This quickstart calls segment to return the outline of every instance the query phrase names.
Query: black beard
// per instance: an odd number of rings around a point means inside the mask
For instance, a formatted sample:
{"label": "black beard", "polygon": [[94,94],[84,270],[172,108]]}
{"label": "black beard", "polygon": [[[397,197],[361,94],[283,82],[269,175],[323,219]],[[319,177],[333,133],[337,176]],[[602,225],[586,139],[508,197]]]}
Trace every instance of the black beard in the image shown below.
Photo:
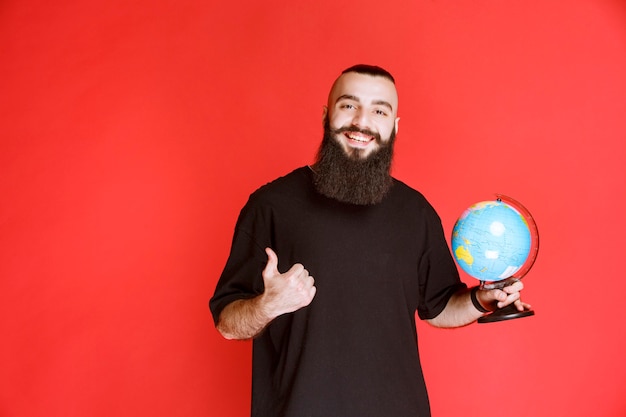
{"label": "black beard", "polygon": [[[395,139],[395,129],[391,134],[389,140],[383,143],[379,135],[375,134],[379,147],[366,157],[361,157],[358,150],[349,156],[333,136],[346,131],[360,131],[355,128],[341,128],[333,131],[326,120],[324,127],[324,137],[318,153],[315,166],[314,185],[318,192],[327,197],[346,203],[358,205],[371,205],[380,203],[391,187],[393,182],[390,174],[393,155],[393,147]],[[373,133],[362,131],[368,134]]]}

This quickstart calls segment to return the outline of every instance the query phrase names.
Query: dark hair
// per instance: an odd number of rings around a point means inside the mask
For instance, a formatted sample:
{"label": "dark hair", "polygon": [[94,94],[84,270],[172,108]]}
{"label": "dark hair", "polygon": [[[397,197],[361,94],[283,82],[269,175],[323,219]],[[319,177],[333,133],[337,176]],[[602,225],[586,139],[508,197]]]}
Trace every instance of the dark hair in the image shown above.
{"label": "dark hair", "polygon": [[395,81],[392,75],[386,70],[380,67],[371,65],[363,64],[358,64],[344,70],[341,74],[345,74],[351,72],[373,76],[381,76],[387,78],[395,84]]}

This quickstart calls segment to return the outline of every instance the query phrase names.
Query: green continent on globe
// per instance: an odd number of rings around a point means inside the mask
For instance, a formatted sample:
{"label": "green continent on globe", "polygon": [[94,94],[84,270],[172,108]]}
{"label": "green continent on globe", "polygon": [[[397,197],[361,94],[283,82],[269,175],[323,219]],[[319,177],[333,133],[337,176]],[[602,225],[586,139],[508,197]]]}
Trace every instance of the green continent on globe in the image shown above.
{"label": "green continent on globe", "polygon": [[462,260],[468,264],[470,266],[473,264],[474,260],[469,250],[462,246],[460,246],[456,248],[455,255],[458,260]]}

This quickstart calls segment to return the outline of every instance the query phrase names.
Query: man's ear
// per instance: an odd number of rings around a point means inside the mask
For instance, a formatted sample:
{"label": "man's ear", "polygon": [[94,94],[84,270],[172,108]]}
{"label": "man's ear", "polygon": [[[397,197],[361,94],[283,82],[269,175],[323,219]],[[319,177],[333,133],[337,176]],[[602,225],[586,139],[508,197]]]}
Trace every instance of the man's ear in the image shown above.
{"label": "man's ear", "polygon": [[395,132],[397,135],[398,131],[399,123],[400,118],[398,116],[395,120]]}
{"label": "man's ear", "polygon": [[328,114],[328,108],[327,106],[323,106],[322,120],[323,126],[325,125]]}

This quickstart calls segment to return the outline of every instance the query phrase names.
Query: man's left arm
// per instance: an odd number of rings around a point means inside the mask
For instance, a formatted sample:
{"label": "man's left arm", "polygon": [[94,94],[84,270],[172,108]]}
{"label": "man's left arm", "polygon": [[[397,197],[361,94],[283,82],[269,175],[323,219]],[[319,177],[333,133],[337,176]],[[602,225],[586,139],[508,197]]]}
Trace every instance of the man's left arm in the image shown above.
{"label": "man's left arm", "polygon": [[[427,322],[436,327],[449,328],[465,326],[472,323],[485,314],[476,307],[472,301],[471,296],[472,289],[463,289],[452,295],[443,311],[433,319],[426,320]],[[496,307],[501,308],[514,303],[518,311],[523,311],[531,306],[522,302],[520,296],[520,292],[523,288],[522,281],[518,281],[510,285],[501,289],[486,290],[478,289],[475,294],[477,302],[482,306],[484,310],[493,311]]]}

